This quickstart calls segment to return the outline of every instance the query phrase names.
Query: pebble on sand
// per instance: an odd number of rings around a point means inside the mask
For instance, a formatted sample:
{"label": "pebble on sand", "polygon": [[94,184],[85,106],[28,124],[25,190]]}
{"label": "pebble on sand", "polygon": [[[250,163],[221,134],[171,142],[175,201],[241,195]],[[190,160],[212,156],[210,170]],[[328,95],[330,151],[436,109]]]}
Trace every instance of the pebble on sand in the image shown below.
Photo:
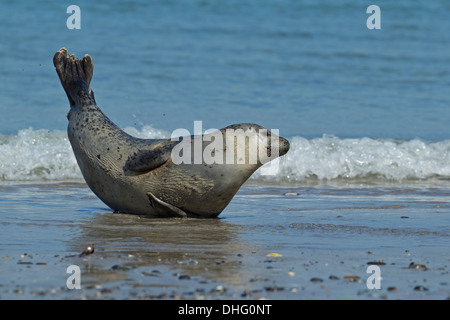
{"label": "pebble on sand", "polygon": [[82,253],[80,253],[79,257],[81,257],[85,255],[89,255],[94,253],[95,250],[94,245],[95,244],[89,244]]}
{"label": "pebble on sand", "polygon": [[270,253],[265,256],[269,257],[282,257],[282,255],[278,253]]}
{"label": "pebble on sand", "polygon": [[429,269],[425,266],[427,265],[421,264],[417,264],[413,262],[411,262],[408,267],[410,269],[418,269],[427,270]]}

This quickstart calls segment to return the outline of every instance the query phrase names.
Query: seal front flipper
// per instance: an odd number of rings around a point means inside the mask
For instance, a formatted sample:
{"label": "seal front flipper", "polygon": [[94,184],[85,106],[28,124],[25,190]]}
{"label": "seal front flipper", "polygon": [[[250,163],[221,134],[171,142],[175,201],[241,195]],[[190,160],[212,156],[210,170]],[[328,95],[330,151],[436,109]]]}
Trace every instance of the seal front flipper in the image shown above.
{"label": "seal front flipper", "polygon": [[147,195],[149,199],[151,207],[155,210],[158,216],[163,217],[177,217],[186,218],[187,216],[186,212],[157,198],[150,192],[148,192]]}
{"label": "seal front flipper", "polygon": [[174,142],[170,140],[165,140],[160,143],[158,143],[151,148],[153,149],[140,149],[138,150],[128,157],[123,170],[139,173],[147,172],[156,169],[162,165],[171,158],[171,152],[175,144],[179,142],[176,141]]}

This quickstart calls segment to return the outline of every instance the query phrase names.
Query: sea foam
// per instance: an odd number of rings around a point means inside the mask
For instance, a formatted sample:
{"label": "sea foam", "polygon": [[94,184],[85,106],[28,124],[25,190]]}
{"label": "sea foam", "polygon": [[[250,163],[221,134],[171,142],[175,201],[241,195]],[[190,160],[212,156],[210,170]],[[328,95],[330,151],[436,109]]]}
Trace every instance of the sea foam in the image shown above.
{"label": "sea foam", "polygon": [[[296,136],[289,139],[291,146],[290,151],[280,159],[278,170],[272,175],[262,175],[260,169],[250,178],[252,182],[287,183],[296,183],[311,180],[326,180],[345,179],[349,180],[362,179],[377,179],[393,181],[399,181],[407,179],[425,179],[437,177],[450,177],[450,140],[430,142],[419,139],[406,140],[362,138],[356,139],[343,139],[330,135],[311,139]],[[36,130],[30,128],[21,130],[15,135],[0,135],[0,181],[62,181],[83,180],[65,131],[51,131],[44,129]],[[140,130],[131,127],[123,129],[129,134],[142,138],[170,138],[169,132],[144,125]]]}
{"label": "sea foam", "polygon": [[[46,181],[50,180],[59,181],[78,180],[83,181],[83,177],[75,159],[66,131],[51,131],[44,129],[35,130],[31,128],[19,130],[18,135],[4,135],[0,134],[0,181]],[[170,137],[168,132],[147,126],[143,126],[140,131],[132,127],[123,128],[127,133],[140,138],[166,138]]]}
{"label": "sea foam", "polygon": [[356,139],[341,139],[331,134],[309,140],[298,136],[290,138],[291,148],[287,155],[281,159],[277,175],[269,176],[255,175],[252,179],[268,181],[292,181],[299,182],[313,179],[318,180],[351,179],[371,179],[397,181],[412,179],[425,179],[437,177],[450,177],[450,140],[435,142],[427,142],[420,139],[407,140],[362,138]]}

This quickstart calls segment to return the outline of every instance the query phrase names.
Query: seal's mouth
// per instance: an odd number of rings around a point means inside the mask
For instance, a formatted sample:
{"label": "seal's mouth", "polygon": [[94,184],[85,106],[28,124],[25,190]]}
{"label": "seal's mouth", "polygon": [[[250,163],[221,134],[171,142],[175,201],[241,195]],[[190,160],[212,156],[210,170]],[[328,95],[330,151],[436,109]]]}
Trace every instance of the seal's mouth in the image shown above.
{"label": "seal's mouth", "polygon": [[269,139],[267,139],[267,149],[269,156],[270,154],[271,157],[274,152],[276,153],[276,157],[279,157],[284,155],[288,152],[290,148],[290,144],[288,140],[280,136],[279,136],[272,131],[269,131],[268,134]]}
{"label": "seal's mouth", "polygon": [[288,140],[273,133],[274,132],[269,132],[269,139],[267,139],[267,154],[271,159],[272,160],[276,158],[280,157],[284,155],[288,152],[290,148],[290,144]]}
{"label": "seal's mouth", "polygon": [[279,155],[281,156],[286,155],[290,148],[290,144],[288,140],[284,138],[280,137],[279,138]]}

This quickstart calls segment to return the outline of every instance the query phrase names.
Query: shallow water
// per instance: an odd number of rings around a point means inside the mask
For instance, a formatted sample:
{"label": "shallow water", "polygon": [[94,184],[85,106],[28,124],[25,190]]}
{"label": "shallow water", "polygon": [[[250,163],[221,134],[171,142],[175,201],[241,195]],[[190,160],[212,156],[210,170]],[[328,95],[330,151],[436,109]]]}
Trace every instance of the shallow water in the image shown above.
{"label": "shallow water", "polygon": [[[50,299],[165,298],[235,299],[250,298],[295,299],[367,299],[371,298],[406,299],[446,299],[450,294],[448,248],[450,244],[450,231],[447,226],[448,196],[450,189],[418,184],[362,187],[321,185],[301,187],[257,186],[245,185],[218,219],[151,219],[140,216],[112,213],[83,184],[12,185],[2,187],[2,194],[13,200],[7,201],[2,197],[0,214],[5,232],[0,237],[3,272],[0,277],[2,299],[26,299],[41,298]],[[366,285],[368,262],[379,262],[380,258],[384,264],[380,266],[382,274],[381,290],[369,290]],[[66,288],[67,267],[73,264],[81,266],[82,290],[70,290]],[[84,257],[77,256],[92,242],[95,246],[95,253]],[[425,265],[427,270],[408,269],[411,262]],[[279,253],[281,257],[268,257],[268,253]]]}

